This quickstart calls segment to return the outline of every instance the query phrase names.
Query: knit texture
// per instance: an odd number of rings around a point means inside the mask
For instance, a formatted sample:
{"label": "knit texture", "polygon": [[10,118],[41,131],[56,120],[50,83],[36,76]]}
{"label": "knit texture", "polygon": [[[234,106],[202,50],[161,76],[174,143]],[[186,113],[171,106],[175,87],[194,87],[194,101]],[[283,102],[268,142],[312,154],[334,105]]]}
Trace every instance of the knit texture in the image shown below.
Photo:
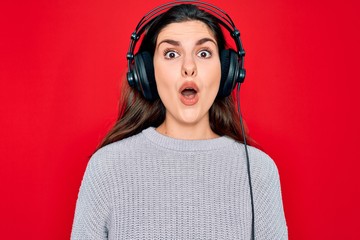
{"label": "knit texture", "polygon": [[[166,137],[151,127],[136,135],[108,145],[97,151],[89,161],[79,192],[71,236],[71,239],[171,239],[197,239],[201,240],[220,239],[250,239],[251,229],[251,205],[244,145],[224,136],[208,140],[182,140]],[[270,157],[256,148],[248,147],[249,153],[254,197],[255,215],[255,239],[273,240],[287,239],[287,228],[283,209],[278,171],[276,166]]]}

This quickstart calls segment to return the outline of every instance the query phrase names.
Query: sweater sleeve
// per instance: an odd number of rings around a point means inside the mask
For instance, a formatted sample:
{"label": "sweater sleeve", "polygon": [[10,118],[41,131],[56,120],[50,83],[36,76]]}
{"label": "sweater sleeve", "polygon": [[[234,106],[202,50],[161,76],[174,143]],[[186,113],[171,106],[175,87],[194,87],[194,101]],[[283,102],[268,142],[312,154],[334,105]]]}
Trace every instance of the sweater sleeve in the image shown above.
{"label": "sweater sleeve", "polygon": [[280,181],[277,167],[274,162],[269,156],[262,152],[261,151],[259,156],[255,158],[257,162],[256,162],[253,171],[252,169],[253,188],[255,206],[255,239],[260,240],[284,240],[288,239],[288,235],[287,228],[283,206],[281,192]]}
{"label": "sweater sleeve", "polygon": [[95,155],[90,160],[87,166],[81,185],[78,196],[73,224],[72,228],[71,239],[74,240],[88,239],[86,240],[95,239],[99,240],[102,239],[107,239],[108,232],[107,225],[110,213],[109,181],[108,176],[109,174],[103,160]]}

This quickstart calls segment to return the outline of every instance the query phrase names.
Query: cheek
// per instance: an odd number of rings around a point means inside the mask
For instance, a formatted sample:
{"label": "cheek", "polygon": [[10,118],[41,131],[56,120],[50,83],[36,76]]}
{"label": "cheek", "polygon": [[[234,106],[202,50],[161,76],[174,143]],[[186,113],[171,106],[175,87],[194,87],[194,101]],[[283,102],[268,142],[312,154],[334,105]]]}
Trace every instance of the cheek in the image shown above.
{"label": "cheek", "polygon": [[204,73],[206,76],[205,80],[206,79],[208,79],[208,81],[206,81],[207,88],[212,91],[214,91],[217,93],[219,89],[221,76],[221,69],[220,62],[216,62],[210,66],[208,65],[205,69]]}
{"label": "cheek", "polygon": [[174,75],[175,71],[170,65],[160,61],[155,60],[154,63],[154,74],[158,92],[160,97],[164,103],[164,100],[169,98],[170,96],[174,94],[172,90],[175,87],[173,82],[171,80],[176,79]]}

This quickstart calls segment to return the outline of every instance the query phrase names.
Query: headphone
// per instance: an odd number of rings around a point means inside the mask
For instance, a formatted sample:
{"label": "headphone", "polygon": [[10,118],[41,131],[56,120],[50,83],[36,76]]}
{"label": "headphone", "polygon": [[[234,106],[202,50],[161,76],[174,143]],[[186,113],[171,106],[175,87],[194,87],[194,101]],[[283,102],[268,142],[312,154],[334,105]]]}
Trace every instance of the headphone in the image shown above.
{"label": "headphone", "polygon": [[244,68],[244,58],[245,54],[240,37],[240,33],[236,28],[231,18],[226,12],[211,4],[199,1],[180,1],[166,3],[155,8],[147,13],[139,22],[135,30],[131,35],[131,39],[129,49],[127,55],[127,62],[128,66],[127,79],[129,85],[139,91],[146,100],[153,101],[159,98],[156,86],[154,71],[153,60],[151,55],[148,51],[139,52],[134,55],[134,51],[136,44],[147,27],[157,18],[172,7],[183,4],[191,4],[196,6],[201,10],[203,10],[215,17],[219,24],[229,31],[236,44],[236,51],[233,49],[225,49],[220,52],[221,72],[221,76],[220,85],[217,97],[224,97],[229,96],[237,83],[242,83],[244,80],[246,72]]}
{"label": "headphone", "polygon": [[251,240],[255,240],[255,227],[254,206],[249,157],[240,107],[240,101],[239,96],[240,86],[243,82],[246,74],[244,67],[244,58],[245,54],[240,37],[240,33],[235,26],[231,18],[226,12],[211,4],[199,1],[191,1],[179,0],[172,2],[166,3],[159,6],[148,12],[139,22],[135,30],[131,35],[131,39],[127,57],[128,68],[127,77],[128,84],[139,91],[146,100],[153,101],[159,98],[156,85],[153,62],[151,54],[147,51],[139,52],[134,55],[134,50],[137,42],[140,38],[141,34],[159,17],[172,7],[183,4],[191,4],[212,15],[217,21],[221,25],[230,32],[231,37],[235,40],[236,50],[232,49],[225,49],[220,52],[221,73],[221,77],[219,89],[217,97],[228,97],[237,84],[237,103],[245,149],[247,169],[249,184],[252,217],[251,222]]}

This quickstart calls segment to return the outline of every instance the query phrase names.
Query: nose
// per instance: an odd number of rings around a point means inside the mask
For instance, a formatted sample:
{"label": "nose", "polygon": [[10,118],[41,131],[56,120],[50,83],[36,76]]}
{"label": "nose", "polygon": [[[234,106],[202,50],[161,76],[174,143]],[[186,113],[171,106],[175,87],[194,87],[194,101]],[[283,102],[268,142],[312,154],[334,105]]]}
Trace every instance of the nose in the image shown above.
{"label": "nose", "polygon": [[189,57],[184,58],[184,61],[182,67],[182,73],[183,77],[192,77],[196,76],[197,72],[197,70],[195,62],[193,58],[194,57],[189,56]]}

